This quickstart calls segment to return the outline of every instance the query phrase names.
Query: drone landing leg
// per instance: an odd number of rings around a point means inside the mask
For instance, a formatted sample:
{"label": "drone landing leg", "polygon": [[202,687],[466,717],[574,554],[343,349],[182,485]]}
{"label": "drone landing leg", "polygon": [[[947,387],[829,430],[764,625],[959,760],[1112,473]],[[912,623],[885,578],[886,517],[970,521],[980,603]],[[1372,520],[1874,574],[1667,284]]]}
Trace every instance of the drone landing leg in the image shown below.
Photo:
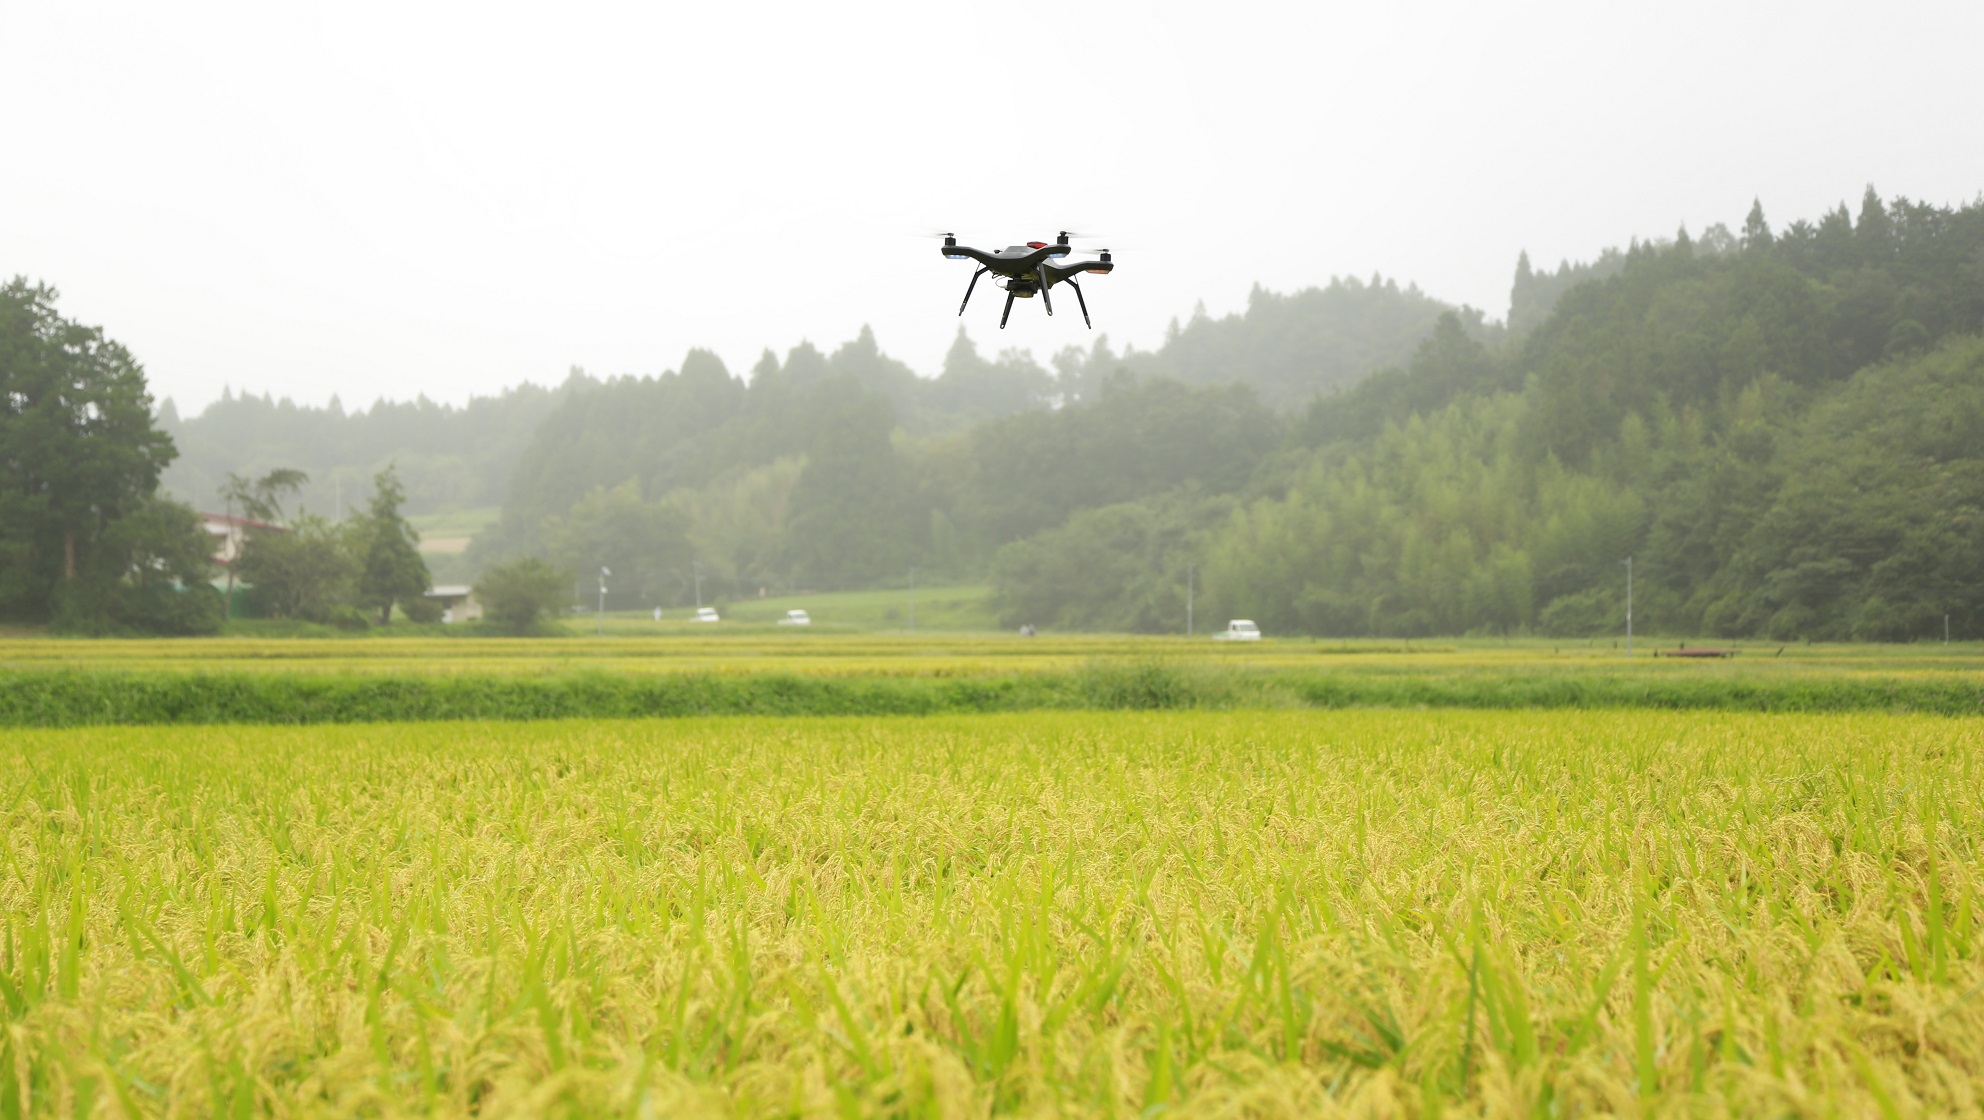
{"label": "drone landing leg", "polygon": [[1085,326],[1092,330],[1092,323],[1086,308],[1084,295],[1075,280],[1070,279],[1064,282],[1074,289],[1084,318]]}
{"label": "drone landing leg", "polygon": [[988,268],[982,267],[975,272],[968,285],[967,292],[960,306],[959,316],[962,315],[975,288],[976,281]]}
{"label": "drone landing leg", "polygon": [[1015,297],[1015,293],[1009,292],[1005,305],[1000,324],[1000,329],[1005,329]]}
{"label": "drone landing leg", "polygon": [[1040,293],[1046,312],[1049,317],[1053,317],[1053,312],[1049,290],[1050,286],[1043,272],[1042,280],[1040,284]]}

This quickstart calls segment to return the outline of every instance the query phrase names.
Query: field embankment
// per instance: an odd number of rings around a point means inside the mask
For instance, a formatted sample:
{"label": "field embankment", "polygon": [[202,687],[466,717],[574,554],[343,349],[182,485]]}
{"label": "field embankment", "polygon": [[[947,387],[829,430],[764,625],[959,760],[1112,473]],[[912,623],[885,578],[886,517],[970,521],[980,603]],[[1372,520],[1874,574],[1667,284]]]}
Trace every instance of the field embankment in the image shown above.
{"label": "field embankment", "polygon": [[428,720],[682,717],[712,715],[911,715],[1060,709],[1425,708],[1624,708],[1780,712],[1907,711],[1952,715],[1984,714],[1984,677],[1976,651],[1960,647],[1835,647],[1704,662],[1622,656],[1610,650],[1542,646],[1394,646],[1291,642],[1229,647],[1171,639],[936,637],[735,632],[674,638],[506,640],[425,639],[0,642],[0,727],[154,724],[306,724]]}

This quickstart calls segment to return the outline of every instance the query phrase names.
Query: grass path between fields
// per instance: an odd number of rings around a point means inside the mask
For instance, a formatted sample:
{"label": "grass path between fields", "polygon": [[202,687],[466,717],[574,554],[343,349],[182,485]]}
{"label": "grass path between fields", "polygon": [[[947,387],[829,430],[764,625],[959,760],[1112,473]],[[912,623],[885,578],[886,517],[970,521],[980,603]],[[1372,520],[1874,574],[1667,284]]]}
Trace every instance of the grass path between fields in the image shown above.
{"label": "grass path between fields", "polygon": [[1749,673],[1597,663],[1557,666],[1430,661],[1419,665],[1289,662],[1094,655],[1037,668],[1016,669],[983,660],[857,659],[822,672],[781,668],[677,666],[667,671],[627,671],[581,662],[548,671],[342,672],[291,664],[282,669],[201,671],[51,668],[0,673],[0,727],[141,724],[318,724],[431,720],[680,717],[726,715],[915,715],[1055,709],[1129,710],[1310,708],[1643,709],[1798,712],[1909,711],[1954,715],[1984,714],[1984,675],[1936,668],[1876,673],[1819,669]]}

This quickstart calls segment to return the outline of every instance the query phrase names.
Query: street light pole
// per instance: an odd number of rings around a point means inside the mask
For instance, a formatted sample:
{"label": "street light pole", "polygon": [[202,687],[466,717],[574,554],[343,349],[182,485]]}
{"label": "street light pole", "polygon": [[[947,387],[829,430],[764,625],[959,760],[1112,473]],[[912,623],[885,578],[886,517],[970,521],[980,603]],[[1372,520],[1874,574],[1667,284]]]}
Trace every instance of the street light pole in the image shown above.
{"label": "street light pole", "polygon": [[694,582],[695,604],[699,612],[702,606],[700,594],[700,566],[699,561],[692,560],[692,566]]}
{"label": "street light pole", "polygon": [[607,590],[606,579],[610,574],[610,570],[603,565],[600,569],[598,603],[597,628],[596,633],[603,637],[604,596]]}
{"label": "street light pole", "polygon": [[1187,609],[1187,637],[1193,636],[1194,630],[1194,587],[1195,565],[1188,564]]}
{"label": "street light pole", "polygon": [[1632,606],[1633,602],[1632,569],[1633,559],[1630,555],[1624,562],[1627,574],[1626,633],[1626,653],[1630,657],[1632,653],[1633,621]]}

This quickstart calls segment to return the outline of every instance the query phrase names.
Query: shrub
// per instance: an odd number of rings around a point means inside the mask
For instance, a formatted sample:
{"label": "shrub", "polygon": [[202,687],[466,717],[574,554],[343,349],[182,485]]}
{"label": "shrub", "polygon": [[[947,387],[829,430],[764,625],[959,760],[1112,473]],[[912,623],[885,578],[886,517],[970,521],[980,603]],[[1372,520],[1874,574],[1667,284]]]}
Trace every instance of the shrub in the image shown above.
{"label": "shrub", "polygon": [[543,617],[554,613],[563,602],[570,584],[570,576],[538,558],[523,558],[494,567],[485,572],[474,588],[488,618],[499,628],[519,633],[529,630]]}
{"label": "shrub", "polygon": [[412,597],[400,601],[399,606],[408,621],[417,624],[434,624],[442,621],[444,609],[439,602],[423,597]]}

